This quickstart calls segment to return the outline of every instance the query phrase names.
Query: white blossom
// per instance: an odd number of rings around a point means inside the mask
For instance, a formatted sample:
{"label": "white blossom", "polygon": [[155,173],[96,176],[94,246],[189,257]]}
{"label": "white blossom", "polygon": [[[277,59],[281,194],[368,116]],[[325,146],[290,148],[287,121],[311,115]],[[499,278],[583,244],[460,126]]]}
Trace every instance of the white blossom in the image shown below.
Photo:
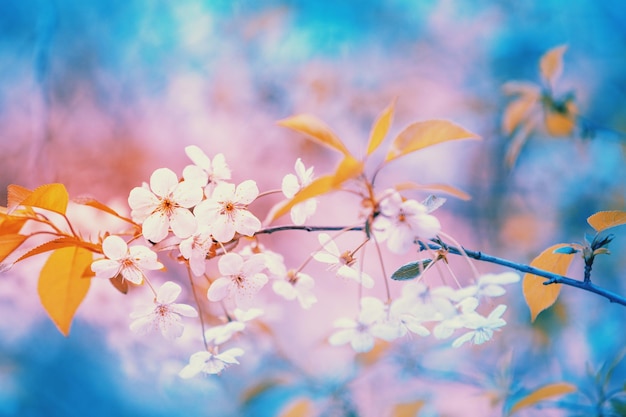
{"label": "white blossom", "polygon": [[144,245],[135,245],[129,248],[127,244],[121,237],[114,235],[110,235],[104,239],[102,244],[103,252],[106,258],[94,261],[91,265],[91,270],[96,274],[96,278],[102,278],[109,279],[121,274],[122,278],[137,285],[142,284],[144,277],[144,270],[155,270],[162,269],[163,265],[157,260],[157,254]]}
{"label": "white blossom", "polygon": [[400,254],[405,253],[414,243],[417,238],[426,239],[434,237],[440,230],[440,224],[437,218],[432,215],[428,214],[428,209],[422,204],[414,200],[408,200],[404,201],[399,193],[393,191],[385,198],[380,202],[380,214],[374,220],[372,229],[377,239],[382,242],[386,240],[388,248],[392,252]]}
{"label": "white blossom", "polygon": [[187,180],[195,182],[205,188],[205,196],[210,196],[216,185],[220,183],[229,181],[231,178],[231,172],[226,162],[223,154],[219,153],[211,160],[198,146],[192,145],[185,148],[185,152],[195,165],[186,166],[183,172],[183,177]]}
{"label": "white blossom", "polygon": [[179,249],[183,257],[189,261],[189,265],[194,275],[199,276],[204,275],[206,268],[206,257],[213,245],[213,241],[210,228],[206,225],[201,225],[193,235],[188,238],[181,241],[179,245]]}
{"label": "white blossom", "polygon": [[317,252],[313,253],[313,258],[320,262],[330,264],[329,269],[336,271],[336,275],[342,278],[358,282],[366,288],[372,288],[374,284],[374,280],[366,273],[358,270],[355,266],[356,260],[349,250],[341,254],[337,245],[327,233],[319,233],[318,238],[319,242],[322,246],[322,250]]}
{"label": "white blossom", "polygon": [[[282,181],[282,191],[286,198],[293,198],[297,192],[312,183],[313,177],[313,167],[306,169],[300,158],[298,158],[295,164],[295,175],[290,173],[285,176]],[[316,198],[310,198],[303,202],[295,205],[291,208],[290,213],[291,218],[294,224],[299,225],[304,224],[307,219],[315,213],[318,203]]]}
{"label": "white blossom", "polygon": [[273,282],[272,287],[275,293],[288,300],[292,300],[297,299],[301,306],[306,309],[310,308],[317,300],[316,296],[310,292],[314,286],[314,281],[312,277],[307,274],[291,270],[286,273],[285,279],[278,279]]}
{"label": "white blossom", "polygon": [[209,288],[207,296],[210,301],[219,301],[227,297],[232,297],[237,306],[248,304],[254,295],[267,283],[268,279],[266,275],[261,272],[265,267],[264,262],[264,257],[260,256],[253,256],[245,261],[239,254],[233,253],[227,253],[218,260],[218,267],[222,276],[214,281]]}
{"label": "white blossom", "polygon": [[232,348],[220,353],[205,351],[200,351],[191,355],[189,362],[179,373],[179,377],[186,379],[191,378],[201,372],[208,374],[219,374],[227,367],[233,364],[239,364],[238,357],[244,354],[243,348]]}
{"label": "white blossom", "polygon": [[159,329],[165,338],[172,339],[177,338],[181,336],[184,330],[184,326],[181,322],[181,316],[192,317],[196,317],[198,314],[194,307],[186,304],[178,303],[174,303],[181,291],[181,287],[177,284],[171,281],[167,281],[159,288],[153,304],[132,313],[130,317],[135,319],[130,325],[131,330],[139,334],[144,334],[152,330]]}
{"label": "white blossom", "polygon": [[247,205],[255,200],[259,193],[256,182],[252,180],[247,180],[235,187],[235,184],[221,183],[217,184],[210,197],[198,204],[194,209],[194,213],[200,225],[209,225],[214,238],[221,242],[227,242],[233,239],[236,232],[250,237],[261,228],[261,221],[247,210]]}
{"label": "white blossom", "polygon": [[363,297],[361,300],[361,309],[356,321],[349,318],[341,318],[335,321],[333,325],[339,329],[329,337],[329,343],[334,346],[343,345],[349,343],[356,352],[365,352],[369,351],[373,348],[375,341],[375,336],[374,325],[384,318],[385,312],[384,304],[379,299],[372,297]]}
{"label": "white blossom", "polygon": [[205,331],[205,340],[214,344],[219,345],[229,340],[234,334],[244,330],[247,322],[256,318],[263,314],[263,310],[256,308],[249,309],[245,311],[236,307],[233,313],[236,319],[222,325],[211,327]]}
{"label": "white blossom", "polygon": [[477,313],[464,315],[462,322],[464,327],[471,330],[471,331],[455,339],[452,345],[454,347],[458,347],[469,341],[477,345],[482,344],[492,339],[494,331],[498,330],[506,324],[506,321],[501,318],[502,314],[506,311],[507,306],[502,304],[496,307],[489,315],[487,318]]}
{"label": "white blossom", "polygon": [[170,227],[175,235],[181,238],[185,238],[191,235],[197,227],[195,218],[189,209],[199,203],[202,199],[203,194],[202,190],[197,184],[184,181],[179,182],[175,173],[167,168],[161,168],[154,171],[151,175],[149,188],[145,187],[136,187],[131,190],[127,201],[132,210],[131,215],[134,221],[142,224],[142,233],[147,240],[155,243],[164,239],[167,235]]}

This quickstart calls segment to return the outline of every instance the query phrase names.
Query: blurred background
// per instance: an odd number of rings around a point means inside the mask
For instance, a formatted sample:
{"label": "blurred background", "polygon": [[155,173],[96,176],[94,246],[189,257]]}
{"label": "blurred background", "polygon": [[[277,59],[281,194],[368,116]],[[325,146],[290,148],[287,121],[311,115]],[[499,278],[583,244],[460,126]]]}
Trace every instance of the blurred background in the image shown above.
{"label": "blurred background", "polygon": [[[443,228],[465,246],[525,264],[555,243],[580,242],[591,230],[585,219],[596,211],[626,209],[626,23],[622,1],[408,1],[201,1],[1,0],[0,5],[0,189],[12,183],[32,188],[45,183],[63,182],[72,196],[89,194],[127,213],[126,201],[129,190],[147,180],[155,168],[168,167],[179,173],[188,162],[183,147],[198,144],[209,156],[223,152],[237,182],[254,178],[262,191],[278,188],[298,156],[320,176],[331,171],[339,161],[336,154],[276,125],[276,121],[297,113],[311,113],[326,121],[356,155],[363,155],[373,119],[394,99],[398,100],[390,137],[414,120],[448,119],[481,136],[484,140],[445,143],[394,162],[379,175],[380,190],[397,182],[446,183],[468,192],[472,201],[450,198],[437,213]],[[396,404],[420,402],[419,416],[499,416],[505,403],[549,382],[567,381],[580,390],[540,412],[546,415],[623,415],[625,405],[604,403],[606,414],[597,411],[596,374],[620,357],[626,346],[626,308],[572,288],[563,288],[558,304],[531,323],[520,284],[508,286],[506,326],[487,346],[452,349],[450,343],[419,338],[385,348],[380,358],[355,358],[349,348],[331,348],[325,341],[334,318],[356,312],[358,297],[355,286],[330,284],[322,275],[315,286],[319,302],[310,310],[275,302],[270,293],[261,296],[269,307],[265,323],[240,342],[248,347],[241,366],[229,368],[222,376],[181,380],[175,375],[201,345],[191,336],[173,345],[159,337],[136,338],[128,329],[128,315],[140,294],[123,297],[107,283],[96,283],[78,312],[69,339],[60,335],[41,307],[37,294],[37,275],[45,259],[34,259],[0,275],[0,416],[276,416],[301,397],[310,400],[316,415],[391,416]],[[503,112],[512,99],[503,93],[502,84],[516,80],[541,83],[538,61],[547,50],[565,44],[564,69],[553,94],[573,92],[580,117],[572,133],[555,139],[539,128],[530,135],[512,168],[504,160],[512,139],[502,131]],[[610,247],[612,255],[598,258],[593,275],[596,284],[626,295],[626,230],[622,225]],[[264,237],[263,244],[283,254],[290,267],[297,266],[318,245],[315,235],[291,232]],[[324,197],[319,213],[309,223],[345,225],[355,220],[359,202],[340,196]],[[618,364],[607,382],[607,391],[624,389],[626,365]],[[386,258],[390,271],[419,255]],[[168,278],[185,282],[187,276],[171,262]],[[567,275],[581,279],[583,263],[577,258]],[[270,198],[255,204],[261,218],[275,201]],[[503,267],[476,263],[481,272],[503,272]],[[451,261],[460,277],[468,271],[464,261]]]}

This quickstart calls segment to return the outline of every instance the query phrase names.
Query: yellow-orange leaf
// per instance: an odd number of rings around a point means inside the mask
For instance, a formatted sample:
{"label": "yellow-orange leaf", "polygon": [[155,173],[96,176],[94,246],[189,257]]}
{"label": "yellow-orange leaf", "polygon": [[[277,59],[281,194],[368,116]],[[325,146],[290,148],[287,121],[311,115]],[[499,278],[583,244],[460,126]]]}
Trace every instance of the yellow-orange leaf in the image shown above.
{"label": "yellow-orange leaf", "polygon": [[375,122],[372,127],[368,144],[366,155],[372,154],[380,145],[383,141],[389,130],[393,117],[395,104],[395,100],[390,103],[388,107],[384,109]]}
{"label": "yellow-orange leaf", "polygon": [[357,362],[363,365],[368,366],[374,365],[376,363],[387,353],[391,346],[391,343],[380,339],[376,339],[375,342],[374,347],[370,350],[366,352],[358,353],[356,357]]}
{"label": "yellow-orange leaf", "polygon": [[598,232],[600,232],[610,228],[626,224],[626,211],[601,211],[590,216],[587,220],[590,225]]}
{"label": "yellow-orange leaf", "polygon": [[313,140],[337,150],[345,155],[349,155],[349,152],[343,143],[332,131],[326,124],[314,116],[307,114],[300,114],[276,122],[281,126],[286,127],[303,134]]}
{"label": "yellow-orange leaf", "polygon": [[391,416],[394,417],[416,417],[421,409],[425,403],[423,400],[420,400],[409,403],[398,404],[394,406]]}
{"label": "yellow-orange leaf", "polygon": [[575,104],[573,101],[569,101],[565,106],[566,110],[564,113],[551,108],[546,108],[544,115],[544,119],[547,132],[552,136],[556,137],[561,136],[568,136],[572,134],[576,125],[576,115],[577,109]]}
{"label": "yellow-orange leaf", "polygon": [[31,192],[24,188],[19,186],[13,185],[8,185],[9,195],[9,209],[12,211],[15,207],[20,206],[35,207],[48,210],[62,214],[65,214],[69,200],[69,195],[64,185],[59,183],[41,185]]}
{"label": "yellow-orange leaf", "polygon": [[[534,321],[539,313],[553,305],[557,299],[561,288],[561,284],[542,285],[547,279],[527,272],[523,279],[523,293],[527,304],[531,313],[531,321]],[[560,275],[565,275],[575,254],[570,254],[554,253],[555,250],[570,245],[566,244],[558,244],[550,247],[545,250],[532,261],[530,265],[536,268],[545,270]]]}
{"label": "yellow-orange leaf", "polygon": [[363,161],[360,161],[349,155],[347,155],[341,162],[334,174],[333,186],[336,187],[340,185],[347,180],[352,179],[360,175],[363,171],[364,164]]}
{"label": "yellow-orange leaf", "polygon": [[15,216],[7,214],[5,207],[0,207],[0,235],[9,234],[15,234],[19,232],[25,223],[29,218],[19,216]]}
{"label": "yellow-orange leaf", "polygon": [[0,235],[0,263],[4,260],[14,251],[26,240],[28,236],[15,233],[16,234],[8,234]]}
{"label": "yellow-orange leaf", "polygon": [[290,200],[283,205],[273,214],[272,219],[274,220],[280,217],[290,211],[292,207],[306,200],[323,194],[333,190],[335,179],[335,175],[326,175],[313,180],[310,184],[302,189]]}
{"label": "yellow-orange leaf", "polygon": [[8,213],[13,212],[21,203],[23,201],[31,195],[32,191],[24,187],[12,184],[7,187],[7,203]]}
{"label": "yellow-orange leaf", "polygon": [[401,132],[395,139],[386,157],[385,162],[390,161],[399,157],[424,148],[440,143],[453,140],[466,139],[481,139],[477,135],[451,122],[443,120],[429,120],[431,121],[419,122],[410,125]]}
{"label": "yellow-orange leaf", "polygon": [[279,417],[306,417],[313,416],[313,411],[312,407],[311,400],[307,398],[301,398],[294,401],[289,404],[279,413]]}
{"label": "yellow-orange leaf", "polygon": [[58,249],[53,252],[42,268],[38,284],[38,291],[41,302],[44,308],[61,333],[66,336],[69,334],[71,323],[75,313],[88,291],[91,280],[83,278],[86,268],[91,264],[93,257],[91,252],[83,248],[74,246]]}
{"label": "yellow-orange leaf", "polygon": [[425,190],[430,190],[442,192],[456,197],[466,201],[471,199],[471,196],[463,191],[456,188],[452,186],[444,184],[420,184],[408,181],[406,182],[399,183],[394,186],[396,190],[400,191],[412,189]]}
{"label": "yellow-orange leaf", "polygon": [[512,81],[506,83],[502,86],[503,92],[508,95],[523,95],[534,98],[539,98],[541,94],[541,87],[535,83],[519,81]]}
{"label": "yellow-orange leaf", "polygon": [[571,384],[562,382],[560,383],[555,383],[543,386],[533,391],[513,404],[510,410],[509,415],[519,411],[520,409],[532,406],[546,399],[562,395],[576,391],[576,387]]}
{"label": "yellow-orange leaf", "polygon": [[89,206],[105,212],[110,214],[123,220],[133,223],[135,223],[131,220],[118,214],[115,210],[91,197],[79,197],[72,200],[78,204]]}
{"label": "yellow-orange leaf", "polygon": [[563,56],[567,48],[567,44],[557,47],[550,50],[543,55],[540,60],[540,70],[542,77],[550,83],[553,83],[561,75],[563,68]]}
{"label": "yellow-orange leaf", "polygon": [[503,116],[502,127],[503,131],[506,135],[510,135],[527,117],[531,109],[537,102],[537,98],[524,95],[518,99],[511,102],[506,108]]}
{"label": "yellow-orange leaf", "polygon": [[17,262],[36,255],[61,248],[75,246],[82,247],[92,252],[98,253],[102,253],[102,249],[101,245],[97,245],[90,242],[86,242],[74,237],[69,236],[65,236],[47,242],[35,247],[24,254],[15,261]]}

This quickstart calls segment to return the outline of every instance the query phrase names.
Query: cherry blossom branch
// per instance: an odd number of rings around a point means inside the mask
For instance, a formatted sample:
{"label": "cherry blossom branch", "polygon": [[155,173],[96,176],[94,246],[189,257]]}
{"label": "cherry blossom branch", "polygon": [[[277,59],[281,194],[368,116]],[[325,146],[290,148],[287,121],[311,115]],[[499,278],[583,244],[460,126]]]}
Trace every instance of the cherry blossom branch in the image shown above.
{"label": "cherry blossom branch", "polygon": [[[521,272],[528,273],[547,278],[543,285],[561,284],[573,287],[599,295],[607,299],[611,302],[626,306],[626,297],[622,296],[618,294],[596,285],[589,281],[581,281],[523,264],[486,254],[480,251],[476,251],[460,247],[450,246],[434,242],[427,245],[429,249],[436,250],[444,249],[452,254],[460,256],[465,256],[479,261],[502,265]],[[255,234],[269,234],[282,231],[291,230],[300,230],[309,232],[326,231],[337,231],[341,230],[352,231],[363,231],[364,227],[360,226],[356,226],[349,228],[338,226],[310,226],[286,225],[265,228],[260,230]],[[425,244],[421,244],[421,250],[426,250]]]}
{"label": "cherry blossom branch", "polygon": [[[587,282],[581,281],[523,264],[518,263],[505,259],[486,254],[479,251],[475,251],[464,248],[460,249],[452,246],[445,245],[445,249],[450,253],[456,255],[463,256],[463,252],[469,257],[476,260],[492,263],[508,267],[523,272],[543,277],[548,279],[543,285],[561,284],[577,288],[603,296],[612,302],[626,306],[626,297],[620,295],[605,289],[594,284],[589,281]],[[429,243],[428,248],[435,250],[442,249],[442,245],[435,243]]]}

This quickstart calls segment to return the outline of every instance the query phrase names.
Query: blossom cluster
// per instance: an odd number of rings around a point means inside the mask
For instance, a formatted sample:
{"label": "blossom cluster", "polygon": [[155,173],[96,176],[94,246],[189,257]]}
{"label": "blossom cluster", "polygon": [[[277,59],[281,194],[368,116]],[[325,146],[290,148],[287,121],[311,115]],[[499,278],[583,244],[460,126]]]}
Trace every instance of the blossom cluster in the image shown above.
{"label": "blossom cluster", "polygon": [[[302,271],[311,259],[326,265],[329,273],[367,290],[374,287],[378,279],[365,272],[360,250],[369,242],[386,243],[389,251],[400,254],[425,241],[436,237],[441,230],[440,221],[430,213],[443,202],[432,204],[404,198],[397,190],[387,190],[370,203],[371,211],[364,213],[369,225],[363,243],[354,248],[340,248],[335,237],[323,231],[317,235],[319,245],[299,268],[288,268],[280,254],[267,249],[259,242],[238,247],[242,237],[252,237],[262,229],[262,222],[248,207],[260,196],[256,181],[246,180],[237,185],[231,182],[231,171],[222,153],[211,159],[197,146],[189,146],[184,150],[193,163],[184,168],[181,178],[169,168],[159,168],[151,175],[149,183],[132,189],[128,198],[132,219],[142,230],[128,242],[116,235],[107,235],[102,242],[103,257],[90,265],[97,278],[119,278],[136,285],[146,282],[154,294],[153,303],[131,314],[130,330],[142,334],[155,329],[169,339],[176,339],[184,333],[183,317],[193,318],[203,314],[204,302],[219,303],[225,314],[224,323],[203,330],[204,349],[191,355],[189,362],[180,372],[180,377],[189,378],[199,373],[216,374],[238,361],[245,352],[239,347],[224,348],[224,344],[246,328],[246,323],[260,316],[264,311],[254,307],[255,296],[267,284],[279,298],[296,301],[306,310],[319,300],[314,293],[315,277]],[[362,296],[357,319],[341,318],[334,323],[336,330],[329,338],[330,345],[350,344],[355,351],[364,352],[372,349],[376,338],[391,341],[410,334],[447,338],[459,330],[464,332],[451,343],[455,348],[467,342],[481,344],[491,339],[494,331],[506,324],[502,318],[507,306],[499,305],[486,316],[478,312],[479,300],[504,294],[503,284],[515,283],[520,277],[514,273],[480,276],[473,285],[456,289],[446,286],[430,287],[421,282],[409,282],[404,285],[401,296],[394,300],[388,296],[385,302],[373,296]],[[167,281],[157,291],[145,272],[163,269],[157,255],[158,251],[170,251],[196,277],[204,277],[209,285],[202,303],[195,298],[197,307],[175,302],[182,291],[181,285]],[[299,158],[295,164],[295,173],[284,176],[280,192],[289,199],[313,182],[313,167],[307,168]],[[316,212],[318,202],[314,197],[291,206],[290,214],[294,225],[301,225]],[[218,277],[210,278],[206,263],[217,258]],[[191,278],[191,292],[196,297],[196,289]],[[130,244],[141,237],[144,241]]]}

